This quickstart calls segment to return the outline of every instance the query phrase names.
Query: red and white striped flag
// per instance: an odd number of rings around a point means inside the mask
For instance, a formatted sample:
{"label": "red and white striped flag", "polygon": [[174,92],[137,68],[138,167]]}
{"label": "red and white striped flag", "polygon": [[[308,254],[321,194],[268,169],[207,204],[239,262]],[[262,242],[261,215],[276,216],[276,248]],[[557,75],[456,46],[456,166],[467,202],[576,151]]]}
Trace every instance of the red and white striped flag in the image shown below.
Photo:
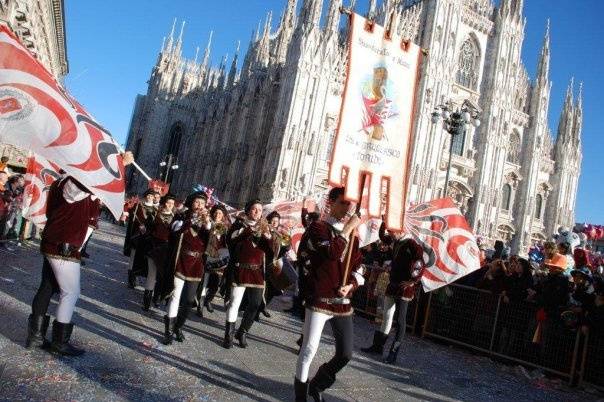
{"label": "red and white striped flag", "polygon": [[41,229],[45,226],[46,220],[46,208],[48,191],[52,183],[60,178],[59,167],[40,156],[29,155],[27,165],[27,171],[25,177],[25,184],[23,210],[23,217],[31,222]]}
{"label": "red and white striped flag", "polygon": [[120,217],[123,208],[125,183],[124,169],[119,147],[110,134],[89,115],[78,102],[71,98],[39,61],[35,59],[6,26],[0,24],[0,141],[30,150],[60,166],[63,170],[84,185],[104,202],[116,218]]}
{"label": "red and white striped flag", "polygon": [[413,206],[408,209],[405,217],[404,232],[411,235],[424,248],[424,259],[427,267],[422,276],[422,283],[425,291],[435,290],[452,282],[480,268],[480,253],[473,232],[459,209],[450,198],[443,198]]}

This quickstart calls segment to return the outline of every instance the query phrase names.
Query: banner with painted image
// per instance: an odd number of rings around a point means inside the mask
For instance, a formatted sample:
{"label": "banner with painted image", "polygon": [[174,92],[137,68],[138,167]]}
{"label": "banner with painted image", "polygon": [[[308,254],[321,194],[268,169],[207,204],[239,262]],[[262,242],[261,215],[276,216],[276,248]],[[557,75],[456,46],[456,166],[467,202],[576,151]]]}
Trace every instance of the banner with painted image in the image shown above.
{"label": "banner with painted image", "polygon": [[383,27],[353,13],[351,20],[350,46],[347,77],[337,133],[330,165],[329,182],[331,186],[346,185],[346,198],[355,202],[359,201],[360,181],[363,174],[367,175],[368,212],[370,217],[379,218],[382,214],[382,188],[386,187],[385,204],[386,225],[390,230],[402,231],[411,146],[412,142],[413,112],[421,58],[421,49],[415,44],[405,41],[394,33],[388,34]]}
{"label": "banner with painted image", "polygon": [[61,177],[60,168],[55,164],[49,161],[42,156],[30,153],[27,163],[27,169],[25,177],[24,197],[22,213],[24,218],[30,221],[40,229],[43,229],[47,221],[46,214],[46,208],[48,192],[51,185]]}

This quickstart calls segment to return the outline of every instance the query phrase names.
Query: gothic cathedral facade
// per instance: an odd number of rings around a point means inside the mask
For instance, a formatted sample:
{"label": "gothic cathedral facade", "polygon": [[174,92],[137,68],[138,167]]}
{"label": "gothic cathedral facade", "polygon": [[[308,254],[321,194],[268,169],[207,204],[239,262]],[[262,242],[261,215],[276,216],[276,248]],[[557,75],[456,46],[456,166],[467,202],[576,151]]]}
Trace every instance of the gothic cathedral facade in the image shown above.
{"label": "gothic cathedral facade", "polygon": [[[385,0],[380,4],[370,0],[368,15],[381,24],[392,20],[392,28],[429,51],[424,60],[418,90],[409,200],[416,203],[443,196],[451,136],[430,119],[435,107],[451,101],[455,105],[467,99],[480,108],[481,125],[453,138],[451,175],[447,194],[455,199],[475,231],[489,242],[499,238],[509,243],[514,251],[525,252],[531,244],[546,239],[561,226],[572,227],[581,162],[582,87],[575,98],[572,79],[568,89],[555,140],[548,126],[550,44],[549,23],[545,32],[536,77],[530,80],[520,57],[524,34],[523,0],[501,0],[498,8],[489,0]],[[211,39],[200,61],[182,58],[182,33],[175,39],[174,27],[162,47],[150,78],[147,94],[136,98],[127,145],[141,165],[150,175],[166,175],[160,163],[177,161],[180,169],[170,172],[173,192],[183,196],[197,183],[215,188],[219,198],[238,207],[254,196],[266,201],[298,198],[325,189],[328,165],[340,108],[347,58],[345,18],[341,15],[342,0],[323,1],[317,0],[288,0],[274,31],[270,12],[262,27],[259,23],[239,70],[239,45],[229,64],[226,55],[218,67],[209,66]],[[129,191],[141,191],[147,183],[132,170]]]}

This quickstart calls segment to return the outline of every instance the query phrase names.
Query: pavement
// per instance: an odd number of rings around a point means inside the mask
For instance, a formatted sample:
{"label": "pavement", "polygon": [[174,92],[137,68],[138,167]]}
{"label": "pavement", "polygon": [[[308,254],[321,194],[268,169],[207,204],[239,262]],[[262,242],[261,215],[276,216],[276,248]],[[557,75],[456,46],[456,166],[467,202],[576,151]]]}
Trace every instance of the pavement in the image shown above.
{"label": "pavement", "polygon": [[[272,317],[254,324],[249,337],[249,348],[225,350],[221,346],[225,316],[222,300],[215,300],[215,311],[204,318],[192,317],[185,327],[186,342],[165,346],[161,344],[163,311],[155,309],[145,314],[141,309],[142,287],[132,290],[126,287],[127,260],[121,253],[124,228],[103,222],[93,236],[87,252],[93,256],[82,269],[82,291],[73,320],[75,324],[73,343],[86,349],[86,354],[78,358],[56,358],[42,350],[28,350],[23,347],[30,304],[39,284],[42,260],[35,243],[28,243],[11,251],[0,250],[0,401],[51,400],[64,401],[289,401],[293,400],[293,378],[295,369],[297,345],[301,322],[282,311],[292,303],[288,297],[277,298],[270,305]],[[328,401],[581,401],[604,400],[604,395],[566,386],[561,380],[547,378],[516,366],[508,366],[468,352],[409,335],[397,365],[389,366],[359,350],[370,343],[374,324],[363,318],[355,317],[354,358],[339,375],[334,387],[325,394]],[[334,342],[327,325],[321,345],[311,368],[311,374],[334,354]],[[56,302],[52,302],[50,313],[54,313]]]}

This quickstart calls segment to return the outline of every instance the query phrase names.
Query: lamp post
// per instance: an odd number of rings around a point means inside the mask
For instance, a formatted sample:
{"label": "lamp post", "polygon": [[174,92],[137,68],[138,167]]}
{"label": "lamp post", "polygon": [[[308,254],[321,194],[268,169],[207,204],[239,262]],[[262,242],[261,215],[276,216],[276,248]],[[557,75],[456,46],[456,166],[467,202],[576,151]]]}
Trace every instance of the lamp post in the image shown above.
{"label": "lamp post", "polygon": [[[165,176],[163,179],[167,184],[169,181],[170,171],[175,171],[179,169],[179,166],[175,162],[172,154],[168,154],[167,161],[163,161],[159,163],[159,165],[161,169],[166,168],[165,172]],[[160,179],[162,179],[162,175],[160,173]]]}
{"label": "lamp post", "polygon": [[451,168],[452,164],[453,144],[454,137],[458,135],[463,135],[471,124],[475,127],[479,127],[481,122],[478,117],[479,109],[466,100],[462,103],[461,107],[454,107],[451,102],[443,105],[437,106],[432,114],[432,123],[435,124],[442,120],[444,130],[450,134],[450,141],[448,163],[443,191],[445,198],[447,195]]}

